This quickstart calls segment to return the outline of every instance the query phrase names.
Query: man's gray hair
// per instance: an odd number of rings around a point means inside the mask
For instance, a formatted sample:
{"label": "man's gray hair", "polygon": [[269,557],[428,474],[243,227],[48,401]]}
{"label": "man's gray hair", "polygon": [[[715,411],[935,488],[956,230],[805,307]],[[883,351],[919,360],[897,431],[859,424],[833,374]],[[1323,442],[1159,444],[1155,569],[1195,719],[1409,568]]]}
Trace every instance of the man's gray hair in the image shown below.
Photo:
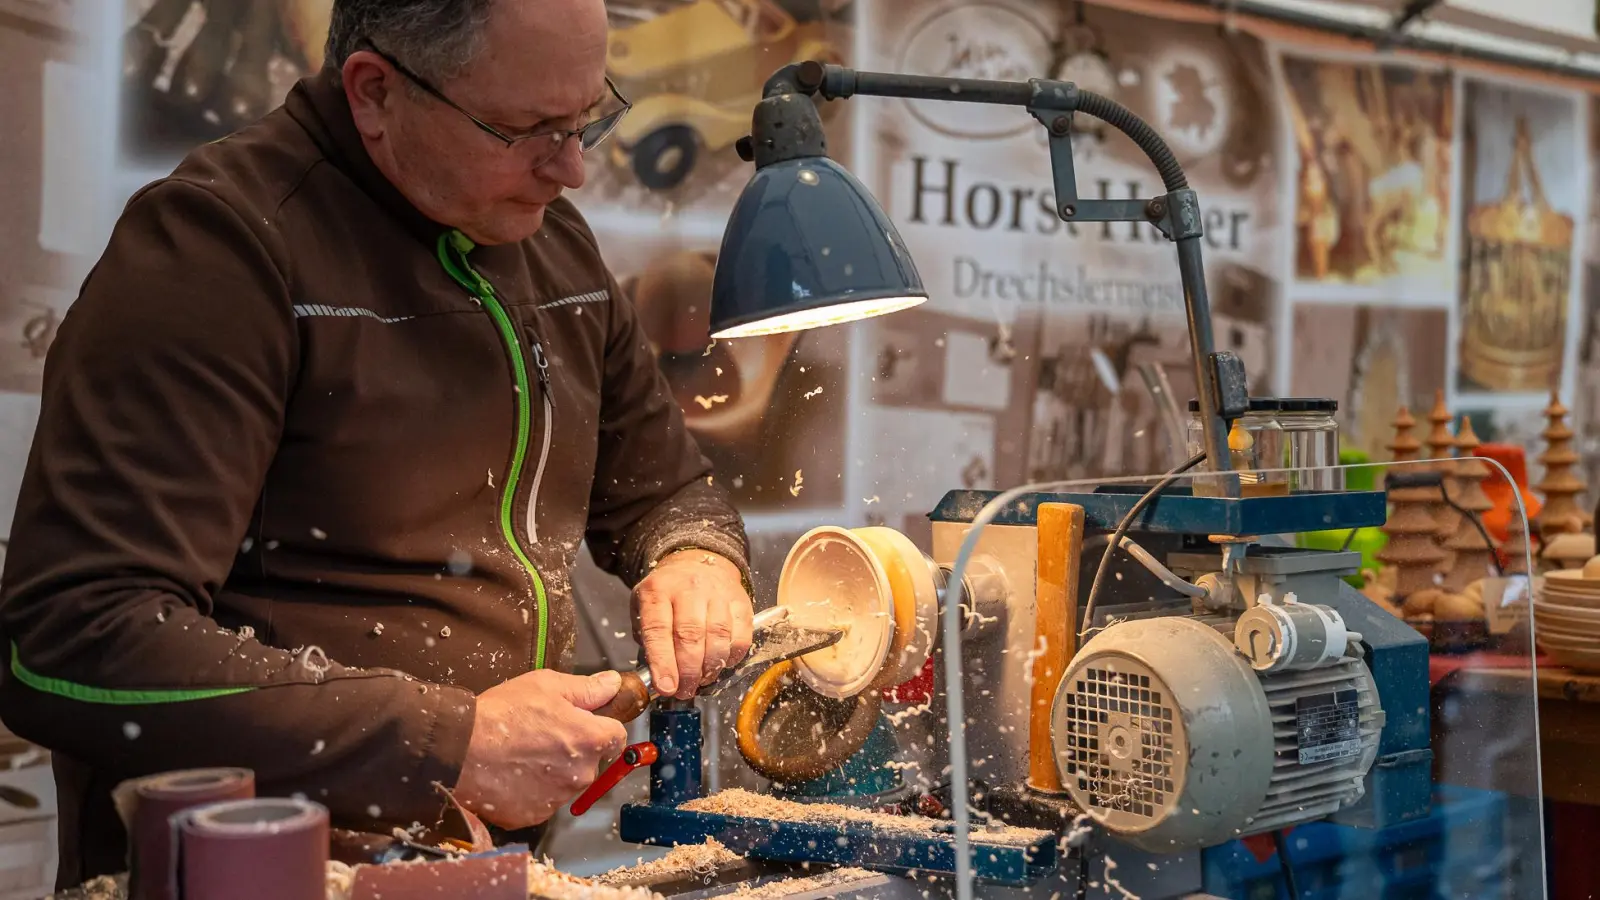
{"label": "man's gray hair", "polygon": [[481,52],[493,0],[334,0],[325,57],[325,66],[341,68],[352,53],[364,48],[368,40],[414,71],[431,80],[445,80],[460,72]]}

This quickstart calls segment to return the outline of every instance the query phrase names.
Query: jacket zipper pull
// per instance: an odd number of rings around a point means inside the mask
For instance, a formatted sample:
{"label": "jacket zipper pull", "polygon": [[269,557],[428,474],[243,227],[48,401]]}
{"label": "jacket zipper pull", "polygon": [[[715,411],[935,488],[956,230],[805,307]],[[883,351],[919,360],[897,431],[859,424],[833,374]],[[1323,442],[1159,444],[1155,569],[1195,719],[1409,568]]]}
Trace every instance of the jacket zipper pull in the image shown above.
{"label": "jacket zipper pull", "polygon": [[541,386],[548,396],[550,384],[548,373],[548,363],[541,342],[535,340],[531,347],[537,371],[537,376]]}

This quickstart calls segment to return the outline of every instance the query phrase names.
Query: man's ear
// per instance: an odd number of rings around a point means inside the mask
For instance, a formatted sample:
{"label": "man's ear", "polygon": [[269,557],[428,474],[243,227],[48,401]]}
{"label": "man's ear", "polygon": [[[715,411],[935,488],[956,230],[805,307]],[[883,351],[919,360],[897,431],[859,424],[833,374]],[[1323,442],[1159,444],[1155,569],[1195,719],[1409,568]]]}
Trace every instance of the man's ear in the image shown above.
{"label": "man's ear", "polygon": [[380,138],[386,129],[389,112],[399,86],[399,74],[376,53],[363,50],[351,54],[342,68],[342,82],[357,130],[365,138],[371,140]]}

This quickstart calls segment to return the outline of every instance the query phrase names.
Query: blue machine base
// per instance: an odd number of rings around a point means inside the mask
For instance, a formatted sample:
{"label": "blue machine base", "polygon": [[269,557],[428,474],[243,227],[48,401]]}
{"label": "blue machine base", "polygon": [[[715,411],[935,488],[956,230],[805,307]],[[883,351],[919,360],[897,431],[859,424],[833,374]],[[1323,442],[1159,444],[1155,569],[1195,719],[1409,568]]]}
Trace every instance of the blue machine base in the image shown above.
{"label": "blue machine base", "polygon": [[[1385,491],[1299,492],[1287,495],[1229,499],[1210,496],[1195,496],[1189,487],[1173,487],[1157,496],[1132,523],[1132,533],[1250,536],[1286,534],[1383,525],[1387,518]],[[1092,531],[1111,531],[1148,489],[1141,485],[1104,485],[1089,493],[1037,493],[1024,495],[1000,510],[992,524],[1035,526],[1038,504],[1047,502],[1075,504],[1084,507],[1086,528]],[[947,493],[929,517],[934,522],[970,523],[999,492],[958,490]]]}
{"label": "blue machine base", "polygon": [[[731,816],[683,810],[677,807],[649,804],[627,804],[620,810],[620,837],[627,842],[664,846],[702,843],[713,837],[734,852],[769,861],[845,865],[898,875],[910,872],[955,874],[954,837],[945,835],[918,835],[883,831],[866,824],[852,822],[828,825]],[[981,842],[981,834],[973,833],[971,848],[973,877],[982,882],[1024,888],[1051,873],[1056,865],[1056,836],[1049,835],[1027,845],[1003,845]]]}

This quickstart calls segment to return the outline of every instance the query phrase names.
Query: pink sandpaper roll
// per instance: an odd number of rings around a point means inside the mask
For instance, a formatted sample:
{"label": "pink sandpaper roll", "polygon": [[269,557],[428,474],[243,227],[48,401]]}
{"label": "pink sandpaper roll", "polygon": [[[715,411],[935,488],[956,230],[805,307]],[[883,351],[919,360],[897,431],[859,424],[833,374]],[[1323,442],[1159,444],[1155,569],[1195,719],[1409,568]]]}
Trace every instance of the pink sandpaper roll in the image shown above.
{"label": "pink sandpaper roll", "polygon": [[175,819],[180,845],[174,878],[182,887],[182,900],[324,900],[329,846],[329,814],[325,807],[307,800],[267,798],[220,803],[189,810]]}
{"label": "pink sandpaper roll", "polygon": [[129,782],[118,790],[125,791],[131,805],[130,900],[174,900],[177,894],[171,875],[176,848],[171,817],[195,807],[223,801],[249,799],[255,796],[254,774],[248,769],[219,768],[168,772]]}

